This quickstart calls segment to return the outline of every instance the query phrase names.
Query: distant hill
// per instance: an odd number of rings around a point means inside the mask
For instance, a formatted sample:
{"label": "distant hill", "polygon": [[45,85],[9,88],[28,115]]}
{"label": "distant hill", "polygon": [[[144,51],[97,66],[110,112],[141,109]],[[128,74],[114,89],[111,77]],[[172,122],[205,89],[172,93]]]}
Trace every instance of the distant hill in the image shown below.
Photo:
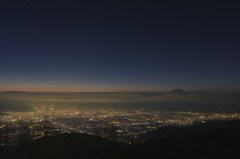
{"label": "distant hill", "polygon": [[6,113],[0,112],[0,116],[8,116],[10,114]]}
{"label": "distant hill", "polygon": [[184,93],[184,90],[179,88],[180,89],[175,89],[170,92],[171,93],[179,94],[180,93]]}

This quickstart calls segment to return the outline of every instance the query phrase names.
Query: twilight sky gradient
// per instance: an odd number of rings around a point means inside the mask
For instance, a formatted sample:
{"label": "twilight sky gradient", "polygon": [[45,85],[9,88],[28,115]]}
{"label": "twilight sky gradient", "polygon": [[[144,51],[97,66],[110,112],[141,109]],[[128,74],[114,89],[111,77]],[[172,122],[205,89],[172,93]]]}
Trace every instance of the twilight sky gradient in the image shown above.
{"label": "twilight sky gradient", "polygon": [[148,1],[133,1],[125,3],[124,1],[90,1],[84,2],[77,0],[48,0],[20,1],[2,0],[0,4],[0,91],[11,90],[46,91],[163,91],[178,88],[183,88],[188,90],[211,89],[240,89],[240,8],[238,4],[229,4],[213,1],[207,3],[199,2],[183,3],[182,1],[176,2],[152,3]]}

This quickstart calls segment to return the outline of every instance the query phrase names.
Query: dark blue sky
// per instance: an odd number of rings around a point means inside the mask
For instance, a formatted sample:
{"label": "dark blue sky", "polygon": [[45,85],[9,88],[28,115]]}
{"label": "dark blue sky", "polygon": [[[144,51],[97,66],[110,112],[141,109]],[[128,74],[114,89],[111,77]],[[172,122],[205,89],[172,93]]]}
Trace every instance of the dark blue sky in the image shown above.
{"label": "dark blue sky", "polygon": [[240,89],[240,83],[240,17],[240,8],[238,4],[229,4],[213,1],[206,3],[185,3],[181,2],[155,3],[139,1],[133,1],[125,3],[121,1],[89,1],[85,3],[78,0],[19,1],[3,0],[0,4],[0,90],[44,90],[75,91],[112,91],[141,90],[145,91],[154,90],[167,90],[180,87],[188,90],[211,89]]}

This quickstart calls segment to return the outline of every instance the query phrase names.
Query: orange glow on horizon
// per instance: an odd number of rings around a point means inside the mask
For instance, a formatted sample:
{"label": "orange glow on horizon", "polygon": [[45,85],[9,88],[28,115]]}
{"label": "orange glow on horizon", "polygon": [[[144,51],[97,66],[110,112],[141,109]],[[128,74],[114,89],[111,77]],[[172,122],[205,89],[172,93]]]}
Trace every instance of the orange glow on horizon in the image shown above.
{"label": "orange glow on horizon", "polygon": [[122,92],[127,91],[125,92],[132,91],[165,91],[169,89],[155,89],[139,87],[123,86],[82,86],[42,86],[24,85],[18,85],[4,86],[0,85],[0,92],[7,91],[20,91],[39,92]]}

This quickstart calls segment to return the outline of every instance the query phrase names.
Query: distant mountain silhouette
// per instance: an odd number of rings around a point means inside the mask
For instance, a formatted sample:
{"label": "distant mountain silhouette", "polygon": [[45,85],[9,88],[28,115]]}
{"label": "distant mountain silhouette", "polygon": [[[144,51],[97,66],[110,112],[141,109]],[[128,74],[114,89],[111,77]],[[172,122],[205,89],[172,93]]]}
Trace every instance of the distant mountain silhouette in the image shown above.
{"label": "distant mountain silhouette", "polygon": [[77,158],[86,159],[159,159],[202,159],[206,158],[211,159],[237,159],[240,155],[240,121],[236,120],[232,121],[213,121],[205,123],[201,123],[186,127],[173,126],[169,127],[163,127],[142,136],[143,142],[131,145],[116,142],[100,137],[90,135],[73,133],[69,134],[63,134],[53,137],[44,137],[29,143],[23,143],[16,147],[12,146],[4,147],[3,145],[0,150],[0,158],[3,159],[79,159]]}
{"label": "distant mountain silhouette", "polygon": [[0,116],[8,116],[10,114],[6,113],[0,112]]}
{"label": "distant mountain silhouette", "polygon": [[180,89],[175,89],[170,92],[171,93],[179,94],[180,93],[184,93],[184,90],[179,88]]}

